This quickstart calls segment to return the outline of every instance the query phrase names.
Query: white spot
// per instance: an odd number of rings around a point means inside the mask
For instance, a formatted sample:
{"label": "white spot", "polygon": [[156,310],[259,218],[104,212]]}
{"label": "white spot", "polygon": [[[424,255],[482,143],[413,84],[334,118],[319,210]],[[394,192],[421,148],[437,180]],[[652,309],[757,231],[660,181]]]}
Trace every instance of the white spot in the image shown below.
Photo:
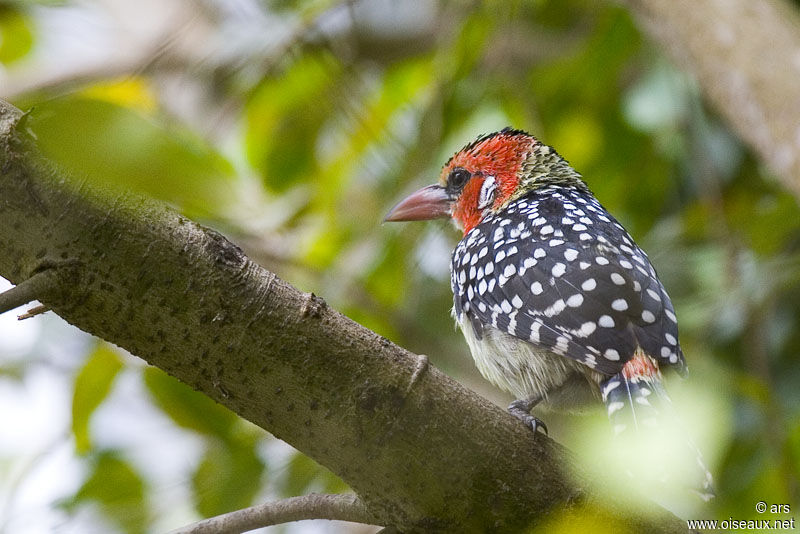
{"label": "white spot", "polygon": [[501,273],[498,277],[498,284],[500,287],[504,286],[508,279],[507,277],[502,274]]}
{"label": "white spot", "polygon": [[628,309],[628,304],[626,300],[622,298],[621,298],[614,300],[611,305],[612,309],[619,311],[623,311],[627,309]]}
{"label": "white spot", "polygon": [[474,294],[473,287],[471,284],[467,289],[467,295],[469,300],[471,300],[474,298]]}
{"label": "white spot", "polygon": [[565,264],[561,263],[557,263],[552,267],[551,272],[554,277],[558,277],[562,276],[565,272],[566,268]]}
{"label": "white spot", "polygon": [[556,344],[554,348],[555,350],[561,352],[559,353],[563,353],[567,351],[569,341],[566,337],[560,336],[556,338]]}
{"label": "white spot", "polygon": [[564,244],[564,241],[560,239],[553,239],[549,241],[549,246],[552,247],[560,246],[560,245]]}
{"label": "white spot", "polygon": [[663,358],[665,358],[669,357],[672,353],[672,349],[668,347],[664,346],[663,348],[662,346],[660,353]]}
{"label": "white spot", "polygon": [[501,303],[500,305],[503,312],[507,314],[512,312],[512,307],[510,303],[509,303],[507,299],[504,299]]}
{"label": "white spot", "polygon": [[655,321],[655,317],[653,313],[652,312],[648,310],[644,310],[641,315],[643,321],[647,323],[652,323]]}
{"label": "white spot", "polygon": [[612,281],[617,285],[623,285],[625,284],[625,280],[623,276],[618,273],[614,272],[612,272],[610,276]]}
{"label": "white spot", "polygon": [[596,263],[600,265],[607,265],[610,263],[608,259],[602,256],[599,256],[595,258]]}
{"label": "white spot", "polygon": [[672,344],[670,345],[675,345],[677,344],[677,340],[673,335],[669,333],[665,333],[665,335],[664,336],[668,343]]}
{"label": "white spot", "polygon": [[553,304],[553,305],[544,310],[544,314],[548,317],[551,317],[560,313],[567,307],[563,299],[557,299]]}
{"label": "white spot", "polygon": [[548,234],[553,232],[554,230],[552,226],[550,225],[546,225],[541,228],[540,231],[541,234]]}
{"label": "white spot", "polygon": [[496,281],[494,278],[491,278],[488,283],[488,291],[491,293],[495,287]]}
{"label": "white spot", "polygon": [[466,252],[462,257],[460,263],[462,265],[464,265],[468,263],[470,259],[471,256],[469,252]]}
{"label": "white spot", "polygon": [[487,286],[486,281],[482,279],[479,283],[478,286],[478,291],[481,296],[485,293]]}
{"label": "white spot", "polygon": [[535,266],[537,262],[532,258],[526,258],[523,262],[523,266],[526,270]]}
{"label": "white spot", "polygon": [[539,343],[540,341],[539,330],[543,324],[537,321],[533,321],[531,328],[531,333],[529,339],[534,343]]}
{"label": "white spot", "polygon": [[579,294],[576,294],[569,297],[566,302],[568,306],[573,307],[577,307],[581,305],[583,303],[584,299],[583,295]]}
{"label": "white spot", "polygon": [[616,412],[620,410],[624,407],[624,403],[620,401],[614,401],[616,402],[609,403],[609,404],[607,408],[608,412],[608,416],[612,415]]}
{"label": "white spot", "polygon": [[513,276],[516,272],[516,267],[514,264],[510,264],[505,267],[503,274],[506,278],[509,278]]}
{"label": "white spot", "polygon": [[518,309],[522,307],[523,303],[519,295],[515,295],[512,300],[511,303],[514,307]]}
{"label": "white spot", "polygon": [[484,302],[480,301],[478,303],[478,307],[481,312],[486,312],[487,308]]}
{"label": "white spot", "polygon": [[476,277],[476,270],[475,266],[472,266],[470,267],[469,276],[472,280],[473,279]]}
{"label": "white spot", "polygon": [[670,310],[669,309],[665,309],[664,311],[667,316],[673,323],[677,323],[677,318],[674,313]]}
{"label": "white spot", "polygon": [[605,350],[604,354],[603,354],[605,358],[609,360],[616,361],[620,359],[620,356],[616,349],[610,348]]}
{"label": "white spot", "polygon": [[534,258],[542,258],[546,256],[546,254],[545,250],[541,248],[537,248],[534,252]]}
{"label": "white spot", "polygon": [[561,222],[562,222],[563,225],[570,225],[574,224],[574,220],[573,220],[568,217],[563,217]]}
{"label": "white spot", "polygon": [[495,255],[495,261],[499,263],[500,262],[505,259],[506,255],[506,251],[504,250],[499,250]]}
{"label": "white spot", "polygon": [[634,280],[633,285],[634,289],[636,292],[640,292],[641,290],[641,285],[638,281]]}
{"label": "white spot", "polygon": [[483,258],[488,252],[488,248],[489,247],[485,246],[479,251],[478,256],[479,258]]}
{"label": "white spot", "polygon": [[567,261],[573,261],[578,257],[579,253],[576,249],[569,248],[564,252],[564,256]]}
{"label": "white spot", "polygon": [[633,267],[633,265],[628,261],[623,259],[619,261],[619,264],[624,268],[628,269],[632,269]]}
{"label": "white spot", "polygon": [[615,325],[613,318],[608,315],[603,315],[599,318],[598,322],[599,326],[607,328],[613,328]]}
{"label": "white spot", "polygon": [[539,295],[543,292],[543,288],[542,284],[538,281],[534,281],[531,286],[531,290],[534,295]]}
{"label": "white spot", "polygon": [[489,206],[489,205],[494,199],[496,187],[495,176],[488,176],[483,182],[480,190],[477,208],[481,210]]}
{"label": "white spot", "polygon": [[582,224],[578,223],[580,224],[576,224],[573,226],[573,230],[578,231],[583,231],[587,230],[587,226],[584,224]]}
{"label": "white spot", "polygon": [[678,357],[676,353],[672,353],[669,358],[669,361],[672,363],[676,363],[678,359]]}
{"label": "white spot", "polygon": [[543,217],[537,217],[539,218],[535,218],[532,222],[532,225],[537,226],[544,224],[546,221],[547,220]]}
{"label": "white spot", "polygon": [[647,291],[648,295],[650,295],[653,299],[657,301],[661,301],[661,298],[658,292],[657,292],[652,289],[648,288]]}
{"label": "white spot", "polygon": [[589,234],[584,232],[579,235],[579,239],[582,240],[591,240],[592,238],[593,237]]}
{"label": "white spot", "polygon": [[486,266],[485,267],[485,274],[488,275],[492,274],[494,270],[494,266],[492,262],[487,262]]}
{"label": "white spot", "polygon": [[590,321],[582,324],[580,328],[579,333],[582,337],[587,337],[595,331],[597,326],[595,322]]}
{"label": "white spot", "polygon": [[590,267],[590,263],[581,261],[579,264],[580,268],[582,270],[588,269],[586,268]]}
{"label": "white spot", "polygon": [[581,217],[579,220],[580,222],[588,225],[592,225],[593,223],[593,222],[590,218],[586,217]]}
{"label": "white spot", "polygon": [[595,280],[594,278],[590,278],[586,280],[581,284],[581,288],[585,291],[590,291],[595,289],[597,285]]}

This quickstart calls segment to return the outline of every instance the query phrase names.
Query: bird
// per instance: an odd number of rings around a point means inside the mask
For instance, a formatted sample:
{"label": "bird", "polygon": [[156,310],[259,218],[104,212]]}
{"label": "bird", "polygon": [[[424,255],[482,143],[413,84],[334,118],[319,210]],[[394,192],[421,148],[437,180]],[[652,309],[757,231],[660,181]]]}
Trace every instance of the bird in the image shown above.
{"label": "bird", "polygon": [[[465,339],[478,369],[486,379],[515,397],[507,410],[535,432],[547,432],[546,424],[529,412],[538,405],[558,410],[579,410],[602,400],[616,435],[633,428],[645,433],[654,427],[671,403],[663,385],[662,370],[687,375],[687,365],[678,340],[678,326],[674,306],[648,257],[623,226],[598,201],[581,176],[556,150],[524,131],[509,127],[477,138],[453,155],[442,168],[438,183],[420,189],[395,205],[383,220],[393,222],[450,218],[463,233],[451,258],[450,280],[453,293],[453,316]],[[713,497],[712,477],[695,446],[688,441],[696,459],[697,476],[692,489],[705,501]]]}

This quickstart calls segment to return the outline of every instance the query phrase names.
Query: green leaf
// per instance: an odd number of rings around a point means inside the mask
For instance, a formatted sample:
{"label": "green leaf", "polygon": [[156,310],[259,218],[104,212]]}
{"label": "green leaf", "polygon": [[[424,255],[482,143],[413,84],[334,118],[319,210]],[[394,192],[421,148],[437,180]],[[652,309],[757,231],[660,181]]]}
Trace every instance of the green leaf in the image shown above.
{"label": "green leaf", "polygon": [[155,367],[146,367],[144,371],[144,382],[156,405],[179,426],[206,435],[220,437],[226,439],[230,437],[232,428],[238,419],[236,415],[203,394],[193,390],[189,387]]}
{"label": "green leaf", "polygon": [[103,514],[116,524],[125,532],[132,534],[144,533],[149,522],[150,512],[149,506],[145,498],[145,484],[138,472],[114,451],[103,451],[92,459],[91,471],[83,484],[73,497],[60,505],[71,513],[82,505],[92,502],[98,504]]}
{"label": "green leaf", "polygon": [[94,412],[107,396],[111,389],[114,380],[123,366],[123,362],[114,350],[107,344],[101,343],[91,354],[75,379],[72,407],[72,430],[76,443],[76,450],[81,454],[87,453],[91,448],[91,442],[89,432],[89,421]]}
{"label": "green leaf", "polygon": [[246,147],[248,159],[263,175],[265,185],[274,191],[283,191],[300,180],[312,178],[316,170],[315,148],[318,131],[329,116],[337,91],[335,83],[341,67],[327,55],[306,55],[294,63],[279,77],[265,81],[253,95],[247,107],[247,120]]}
{"label": "green leaf", "polygon": [[286,470],[286,474],[280,486],[279,490],[283,496],[287,497],[305,494],[311,491],[317,491],[327,493],[338,493],[347,491],[348,487],[340,478],[302,453],[296,452],[290,460]]}
{"label": "green leaf", "polygon": [[37,103],[30,123],[44,152],[72,173],[113,191],[133,191],[164,200],[176,205],[188,214],[203,216],[220,212],[233,201],[232,166],[198,137],[171,125],[160,124],[140,111],[105,100],[78,96],[70,96]]}
{"label": "green leaf", "polygon": [[0,5],[0,64],[8,65],[24,57],[31,50],[34,38],[30,20],[24,13],[10,6]]}
{"label": "green leaf", "polygon": [[243,508],[253,504],[253,500],[260,489],[264,465],[255,450],[256,439],[225,443],[220,440],[210,440],[203,458],[193,475],[192,482],[196,508],[200,514],[207,517]]}

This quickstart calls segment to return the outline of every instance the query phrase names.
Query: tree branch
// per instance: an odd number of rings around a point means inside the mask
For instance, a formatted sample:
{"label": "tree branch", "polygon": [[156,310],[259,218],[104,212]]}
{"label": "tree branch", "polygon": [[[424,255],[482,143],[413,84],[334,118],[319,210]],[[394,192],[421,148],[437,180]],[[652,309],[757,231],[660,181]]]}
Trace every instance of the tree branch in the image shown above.
{"label": "tree branch", "polygon": [[517,532],[581,501],[593,502],[634,530],[653,532],[685,532],[685,523],[655,506],[630,507],[625,503],[600,499],[609,493],[570,469],[571,460],[564,449],[543,435],[535,436],[512,416],[438,371],[423,360],[327,307],[321,299],[301,292],[249,260],[240,249],[215,231],[204,228],[150,200],[102,190],[64,175],[41,157],[29,139],[18,130],[19,111],[0,100],[0,274],[15,283],[30,278],[42,263],[67,257],[78,273],[41,297],[42,302],[68,322],[120,346],[169,373],[300,450],[341,477],[357,493],[375,522],[405,531]]}
{"label": "tree branch", "polygon": [[258,528],[284,523],[302,520],[317,519],[338,520],[369,524],[375,521],[359,498],[351,494],[313,494],[265,503],[207,519],[172,531],[168,534],[237,534]]}
{"label": "tree branch", "polygon": [[0,294],[0,314],[4,313],[18,307],[38,299],[46,289],[58,283],[52,275],[52,271],[43,271],[37,273],[8,290]]}
{"label": "tree branch", "polygon": [[670,54],[680,67],[695,76],[707,98],[737,133],[783,181],[785,186],[800,197],[800,18],[795,7],[784,0],[669,0],[623,0],[644,30]]}

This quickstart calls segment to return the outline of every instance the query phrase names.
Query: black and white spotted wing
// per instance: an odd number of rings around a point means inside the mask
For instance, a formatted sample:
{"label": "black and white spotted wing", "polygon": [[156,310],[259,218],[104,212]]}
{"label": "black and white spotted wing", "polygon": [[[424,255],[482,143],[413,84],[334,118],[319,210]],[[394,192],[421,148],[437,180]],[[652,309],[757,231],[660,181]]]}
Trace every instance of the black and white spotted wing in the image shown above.
{"label": "black and white spotted wing", "polygon": [[678,340],[677,324],[672,304],[647,257],[618,222],[588,192],[551,186],[516,200],[498,214],[491,215],[465,235],[454,251],[451,267],[451,282],[457,319],[465,313],[480,339],[484,328],[492,327],[561,355],[574,359],[604,374],[617,374],[639,346],[660,363],[675,366],[680,373],[686,368]]}

